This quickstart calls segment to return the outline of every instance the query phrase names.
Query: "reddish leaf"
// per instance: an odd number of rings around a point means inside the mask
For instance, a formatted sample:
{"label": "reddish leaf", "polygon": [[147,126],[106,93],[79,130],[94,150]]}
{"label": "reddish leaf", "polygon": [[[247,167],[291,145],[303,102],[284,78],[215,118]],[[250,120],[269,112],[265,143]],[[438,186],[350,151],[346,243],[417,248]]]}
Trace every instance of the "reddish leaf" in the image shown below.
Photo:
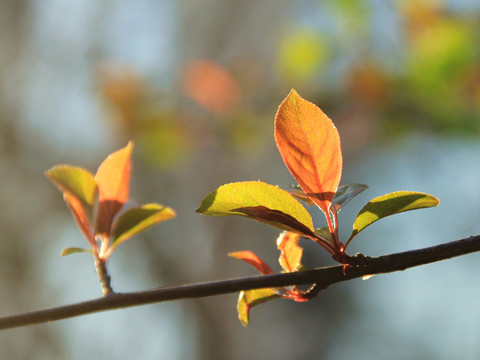
{"label": "reddish leaf", "polygon": [[68,191],[64,191],[64,199],[69,207],[76,222],[79,228],[84,235],[88,241],[94,248],[95,242],[91,226],[86,213],[83,205],[79,198],[74,195]]}
{"label": "reddish leaf", "polygon": [[279,259],[279,263],[285,271],[290,272],[298,271],[302,266],[301,261],[303,253],[303,249],[298,244],[299,239],[300,235],[290,232],[285,232],[280,234],[277,240],[277,247],[281,252]]}
{"label": "reddish leaf", "polygon": [[245,261],[246,262],[255,267],[262,275],[273,274],[273,270],[262,260],[255,254],[252,252],[247,250],[245,251],[241,251],[228,253],[228,256]]}
{"label": "reddish leaf", "polygon": [[342,167],[342,156],[338,131],[332,122],[316,105],[303,99],[293,89],[279,107],[275,121],[275,138],[278,148],[287,167],[307,195],[322,209],[324,213],[328,215],[328,207],[332,201],[341,177]]}
{"label": "reddish leaf", "polygon": [[263,289],[257,289],[245,291],[241,291],[238,300],[237,304],[237,308],[238,316],[243,325],[243,326],[247,327],[249,323],[249,313],[252,307],[273,299],[281,297],[273,288],[265,288]]}
{"label": "reddish leaf", "polygon": [[128,198],[129,194],[129,186],[131,167],[131,155],[133,148],[133,142],[130,141],[127,146],[113,153],[106,158],[97,170],[95,177],[99,192],[99,205],[96,222],[96,234],[109,234],[112,221],[114,217],[122,207]]}

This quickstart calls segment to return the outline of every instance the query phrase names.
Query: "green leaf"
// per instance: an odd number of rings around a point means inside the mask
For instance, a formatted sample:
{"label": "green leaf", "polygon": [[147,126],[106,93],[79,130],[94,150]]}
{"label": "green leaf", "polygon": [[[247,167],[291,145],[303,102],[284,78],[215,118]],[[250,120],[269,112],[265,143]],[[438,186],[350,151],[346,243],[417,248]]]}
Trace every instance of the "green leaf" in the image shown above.
{"label": "green leaf", "polygon": [[288,192],[277,187],[260,181],[248,181],[246,182],[231,183],[222,186],[204,198],[197,212],[208,215],[217,216],[240,215],[268,224],[283,230],[291,231],[305,235],[311,236],[313,233],[313,224],[311,216],[305,208],[293,197]]}
{"label": "green leaf", "polygon": [[120,216],[114,225],[112,236],[113,240],[111,250],[120,243],[139,233],[160,222],[173,218],[176,212],[172,209],[159,204],[151,203],[135,208],[129,209],[122,214]]}
{"label": "green leaf", "polygon": [[237,306],[238,316],[243,326],[247,327],[249,323],[249,313],[252,307],[273,299],[281,297],[273,288],[265,288],[263,289],[258,289],[243,291],[241,291],[238,299]]}
{"label": "green leaf", "polygon": [[57,165],[46,171],[45,174],[59,189],[63,194],[66,190],[71,193],[88,206],[90,212],[94,204],[97,192],[97,186],[93,175],[85,169],[68,165]]}
{"label": "green leaf", "polygon": [[74,247],[69,247],[71,248],[67,248],[63,249],[60,255],[63,257],[63,256],[67,256],[76,253],[88,253],[92,255],[94,254],[92,249],[86,249]]}
{"label": "green leaf", "polygon": [[44,173],[48,178],[64,195],[64,199],[69,207],[76,222],[79,228],[92,246],[96,246],[90,223],[90,217],[92,213],[97,193],[97,186],[93,176],[90,172],[82,168],[65,165],[56,165]]}
{"label": "green leaf", "polygon": [[405,191],[398,191],[374,198],[362,208],[353,224],[353,231],[349,240],[349,241],[361,231],[373,223],[382,218],[399,213],[412,210],[437,206],[439,202],[437,198],[431,195],[419,192]]}
{"label": "green leaf", "polygon": [[349,202],[353,198],[368,188],[368,186],[363,184],[357,184],[343,184],[338,187],[336,192],[332,201],[333,206],[334,206],[336,211],[339,212],[341,208]]}

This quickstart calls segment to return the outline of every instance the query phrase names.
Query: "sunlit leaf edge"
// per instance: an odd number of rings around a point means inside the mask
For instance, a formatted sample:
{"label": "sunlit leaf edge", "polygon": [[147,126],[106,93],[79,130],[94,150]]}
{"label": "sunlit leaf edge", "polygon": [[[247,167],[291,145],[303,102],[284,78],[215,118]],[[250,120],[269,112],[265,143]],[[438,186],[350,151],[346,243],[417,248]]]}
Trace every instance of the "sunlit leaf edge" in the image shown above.
{"label": "sunlit leaf edge", "polygon": [[112,234],[112,244],[111,249],[115,248],[119,244],[125,241],[156,224],[171,219],[177,214],[172,208],[154,203],[149,203],[139,207],[131,208],[122,213],[114,224]]}
{"label": "sunlit leaf edge", "polygon": [[251,308],[258,305],[277,298],[279,298],[282,296],[273,288],[265,288],[261,289],[257,289],[242,291],[240,292],[237,303],[237,310],[239,319],[244,327],[248,327],[249,323],[250,315],[249,317]]}
{"label": "sunlit leaf edge", "polygon": [[[353,225],[353,230],[347,245],[356,235],[375,222],[383,218],[396,214],[408,211],[426,208],[435,207],[439,204],[440,200],[432,195],[421,192],[411,191],[396,191],[375,198],[371,200],[361,209],[356,218]],[[395,208],[391,209],[392,203],[389,208],[385,209],[385,204],[383,204],[383,209],[381,203],[387,201],[396,201]],[[384,214],[376,215],[376,214],[379,210],[384,210]],[[409,197],[417,197],[409,201],[406,198]],[[372,214],[367,218],[367,213]],[[421,200],[424,200],[419,203],[416,203]]]}

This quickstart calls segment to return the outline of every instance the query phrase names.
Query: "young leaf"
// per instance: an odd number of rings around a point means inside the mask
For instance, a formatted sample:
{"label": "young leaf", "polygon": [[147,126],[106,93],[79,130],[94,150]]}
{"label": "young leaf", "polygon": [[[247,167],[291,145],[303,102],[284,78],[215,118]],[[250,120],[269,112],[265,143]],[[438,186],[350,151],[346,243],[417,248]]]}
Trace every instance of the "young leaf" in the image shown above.
{"label": "young leaf", "polygon": [[303,253],[303,248],[298,245],[300,235],[295,233],[289,232],[284,232],[279,235],[277,242],[277,247],[281,252],[279,259],[279,263],[285,271],[290,272],[298,271],[302,266],[301,261]]}
{"label": "young leaf", "polygon": [[131,167],[131,155],[133,148],[133,142],[130,141],[127,146],[109,155],[103,162],[98,169],[95,178],[99,191],[99,205],[96,222],[96,233],[101,234],[109,234],[113,218],[122,207],[128,198],[129,194],[129,186]]}
{"label": "young leaf", "polygon": [[274,289],[270,288],[266,288],[262,289],[257,289],[245,291],[241,291],[238,299],[237,306],[238,316],[243,326],[247,327],[249,324],[249,313],[252,307],[273,299],[281,297]]}
{"label": "young leaf", "polygon": [[287,191],[293,196],[298,199],[304,202],[308,205],[311,206],[315,205],[315,204],[302,189],[299,185],[293,185],[285,187],[280,187]]}
{"label": "young leaf", "polygon": [[71,195],[75,196],[87,206],[87,212],[90,213],[95,201],[97,190],[97,186],[93,176],[90,172],[82,168],[66,165],[57,165],[46,171],[45,174],[52,183],[57,186],[62,193],[67,191],[71,193]]}
{"label": "young leaf", "polygon": [[335,245],[332,238],[332,234],[330,232],[328,227],[324,227],[320,228],[316,228],[314,232],[314,233],[325,241],[333,247],[335,247]]}
{"label": "young leaf", "polygon": [[92,255],[93,255],[93,250],[91,249],[86,249],[74,247],[69,247],[71,248],[67,248],[63,249],[60,255],[63,257],[63,256],[67,256],[71,254],[78,253],[88,253]]}
{"label": "young leaf", "polygon": [[113,244],[112,242],[111,251],[120,243],[158,223],[173,218],[176,212],[172,209],[159,204],[151,203],[152,204],[147,204],[140,207],[129,209],[119,216],[118,220],[115,223],[112,232]]}
{"label": "young leaf", "polygon": [[345,184],[339,186],[332,201],[332,203],[338,213],[343,206],[347,204],[350,200],[368,188],[368,186],[363,184]]}
{"label": "young leaf", "polygon": [[200,207],[196,211],[203,214],[215,216],[219,216],[238,215],[248,217],[261,222],[269,224],[282,230],[292,231],[311,236],[313,232],[313,224],[311,216],[305,208],[294,198],[286,191],[275,186],[258,181],[249,181],[223,185],[203,199]]}
{"label": "young leaf", "polygon": [[437,206],[439,202],[437,198],[431,195],[419,192],[407,191],[398,191],[374,198],[362,208],[353,224],[353,231],[350,237],[349,241],[361,231],[379,219],[395,214],[412,210]]}
{"label": "young leaf", "polygon": [[64,199],[71,211],[75,221],[77,225],[89,243],[94,247],[96,246],[91,226],[83,204],[78,197],[74,195],[68,191],[64,191]]}
{"label": "young leaf", "polygon": [[[359,184],[343,184],[338,187],[333,198],[332,203],[335,207],[337,214],[343,206],[360,193],[369,188],[367,185]],[[310,206],[315,204],[308,196],[298,185],[293,185],[286,187],[281,187],[284,189],[296,198],[303,201]]]}
{"label": "young leaf", "polygon": [[293,89],[279,107],[275,121],[275,138],[277,146],[287,167],[302,188],[311,199],[326,215],[340,180],[342,169],[342,156],[338,131],[332,122],[316,105],[301,98]]}
{"label": "young leaf", "polygon": [[273,274],[273,270],[262,260],[255,254],[252,252],[247,250],[245,251],[241,251],[228,253],[228,256],[241,260],[242,260],[251,265],[255,267],[262,275]]}

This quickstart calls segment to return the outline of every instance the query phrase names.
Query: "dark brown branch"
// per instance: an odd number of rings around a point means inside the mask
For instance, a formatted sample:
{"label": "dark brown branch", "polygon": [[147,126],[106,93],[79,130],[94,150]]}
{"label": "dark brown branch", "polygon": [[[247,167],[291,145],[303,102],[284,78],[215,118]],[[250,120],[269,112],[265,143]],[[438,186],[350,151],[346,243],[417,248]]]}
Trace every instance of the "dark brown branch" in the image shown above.
{"label": "dark brown branch", "polygon": [[258,276],[178,286],[167,287],[132,293],[117,293],[97,299],[69,305],[9,316],[0,317],[0,329],[5,329],[69,318],[96,312],[159,302],[189,298],[196,298],[231,293],[245,290],[268,287],[279,287],[293,285],[317,284],[316,288],[323,289],[335,283],[369,275],[392,272],[447,259],[478,251],[480,251],[480,234],[469,238],[427,248],[388,255],[372,258],[359,255],[350,258],[352,264],[347,267],[341,265],[321,268],[299,272]]}

